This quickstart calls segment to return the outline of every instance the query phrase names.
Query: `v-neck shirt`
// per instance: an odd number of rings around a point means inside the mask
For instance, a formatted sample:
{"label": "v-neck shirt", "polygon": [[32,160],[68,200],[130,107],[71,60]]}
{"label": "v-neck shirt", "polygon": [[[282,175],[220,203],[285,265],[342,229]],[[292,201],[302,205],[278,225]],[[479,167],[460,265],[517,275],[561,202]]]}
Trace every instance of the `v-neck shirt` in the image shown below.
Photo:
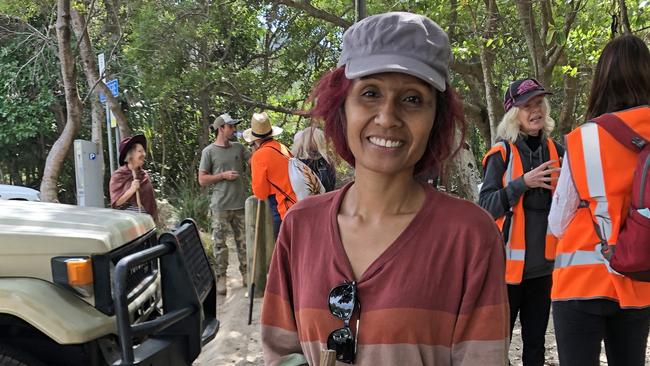
{"label": "v-neck shirt", "polygon": [[[504,251],[500,233],[489,215],[473,203],[452,197],[426,186],[425,203],[396,239],[370,265],[357,281],[357,290],[361,311],[356,310],[351,325],[359,319],[357,365],[394,364],[423,365],[455,365],[466,364],[505,365],[507,360],[508,320],[507,294],[504,279]],[[339,190],[300,201],[289,211],[282,226],[269,271],[262,316],[262,337],[265,361],[272,366],[291,353],[303,353],[310,364],[319,364],[320,349],[325,347],[329,333],[343,326],[343,321],[333,316],[328,309],[328,293],[335,286],[355,278],[340,237],[337,217],[344,197],[350,185]]]}
{"label": "v-neck shirt", "polygon": [[[368,277],[369,277],[393,257],[398,254],[402,247],[412,240],[412,237],[420,231],[420,226],[426,221],[420,216],[428,214],[427,208],[433,206],[438,197],[433,189],[426,189],[425,201],[412,219],[396,238],[366,269],[356,281],[361,284]],[[332,204],[329,211],[329,218],[332,234],[331,239],[332,249],[337,256],[336,261],[343,264],[347,264],[348,268],[341,268],[341,271],[350,281],[355,279],[353,270],[341,238],[338,222],[339,211],[344,197],[349,188],[352,184],[350,183],[343,187],[341,193]]]}

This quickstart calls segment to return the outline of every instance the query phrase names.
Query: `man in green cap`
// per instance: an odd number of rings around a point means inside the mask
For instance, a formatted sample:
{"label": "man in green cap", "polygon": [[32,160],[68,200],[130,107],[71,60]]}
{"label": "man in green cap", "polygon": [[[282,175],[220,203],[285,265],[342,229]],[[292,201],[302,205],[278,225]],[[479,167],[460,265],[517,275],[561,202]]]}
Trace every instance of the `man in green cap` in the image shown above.
{"label": "man in green cap", "polygon": [[226,272],[228,265],[228,249],[226,245],[226,235],[231,231],[235,241],[240,264],[239,267],[245,287],[247,278],[247,265],[245,235],[245,220],[244,207],[247,194],[243,177],[246,168],[246,164],[250,157],[250,152],[240,143],[231,141],[237,131],[236,126],[240,121],[232,118],[229,114],[225,113],[216,118],[211,126],[216,134],[215,141],[203,149],[199,168],[198,177],[199,184],[203,187],[211,187],[212,191],[211,205],[213,236],[213,249],[217,265],[217,292],[221,295],[226,295]]}

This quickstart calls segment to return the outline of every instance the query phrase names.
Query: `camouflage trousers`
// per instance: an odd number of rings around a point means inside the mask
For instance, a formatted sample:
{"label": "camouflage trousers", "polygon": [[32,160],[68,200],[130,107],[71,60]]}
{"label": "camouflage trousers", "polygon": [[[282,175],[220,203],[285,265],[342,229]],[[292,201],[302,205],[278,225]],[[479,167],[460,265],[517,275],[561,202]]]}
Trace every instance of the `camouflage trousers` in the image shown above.
{"label": "camouflage trousers", "polygon": [[246,280],[247,261],[245,235],[245,214],[243,208],[238,210],[232,210],[212,212],[212,223],[213,233],[212,237],[213,243],[213,251],[216,261],[216,265],[217,276],[225,278],[228,265],[228,249],[226,244],[227,234],[233,235],[240,264],[239,268],[242,275]]}

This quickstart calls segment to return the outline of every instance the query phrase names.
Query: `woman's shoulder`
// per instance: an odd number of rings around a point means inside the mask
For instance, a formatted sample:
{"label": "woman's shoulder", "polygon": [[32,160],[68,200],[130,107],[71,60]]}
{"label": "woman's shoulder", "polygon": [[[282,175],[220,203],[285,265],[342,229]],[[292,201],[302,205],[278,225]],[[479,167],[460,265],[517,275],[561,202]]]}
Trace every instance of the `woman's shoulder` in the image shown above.
{"label": "woman's shoulder", "polygon": [[298,215],[305,218],[308,218],[312,216],[316,216],[328,213],[331,206],[334,202],[339,190],[311,196],[309,196],[299,201],[291,207],[287,214],[287,218]]}
{"label": "woman's shoulder", "polygon": [[434,207],[434,212],[432,216],[435,220],[439,217],[445,220],[444,225],[450,229],[456,231],[465,231],[474,232],[479,235],[490,234],[494,233],[498,231],[495,223],[490,214],[478,205],[468,200],[455,197],[442,192],[437,192],[438,197],[436,198],[437,202],[431,202]]}
{"label": "woman's shoulder", "polygon": [[495,142],[486,153],[483,158],[483,162],[482,163],[485,168],[487,162],[490,157],[500,152],[502,160],[506,160],[505,156],[508,155],[508,151],[512,149],[512,145],[516,145],[507,141],[502,139]]}
{"label": "woman's shoulder", "polygon": [[131,172],[127,165],[125,164],[116,169],[111,175],[111,179],[116,179],[120,178],[125,175],[131,176],[132,173]]}

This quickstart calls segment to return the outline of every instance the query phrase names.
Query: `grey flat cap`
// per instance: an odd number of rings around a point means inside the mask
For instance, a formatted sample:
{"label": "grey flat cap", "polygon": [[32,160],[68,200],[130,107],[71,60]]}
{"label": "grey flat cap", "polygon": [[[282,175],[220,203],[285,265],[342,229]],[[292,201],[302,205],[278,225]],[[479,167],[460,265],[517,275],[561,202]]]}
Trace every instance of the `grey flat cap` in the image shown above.
{"label": "grey flat cap", "polygon": [[396,72],[408,74],[420,78],[440,91],[445,91],[448,78],[448,69],[451,58],[451,50],[447,35],[437,24],[425,16],[404,12],[390,12],[371,16],[356,23],[346,30],[343,37],[342,51],[337,67],[345,65],[345,74],[348,79],[354,79],[368,75],[386,72]]}

